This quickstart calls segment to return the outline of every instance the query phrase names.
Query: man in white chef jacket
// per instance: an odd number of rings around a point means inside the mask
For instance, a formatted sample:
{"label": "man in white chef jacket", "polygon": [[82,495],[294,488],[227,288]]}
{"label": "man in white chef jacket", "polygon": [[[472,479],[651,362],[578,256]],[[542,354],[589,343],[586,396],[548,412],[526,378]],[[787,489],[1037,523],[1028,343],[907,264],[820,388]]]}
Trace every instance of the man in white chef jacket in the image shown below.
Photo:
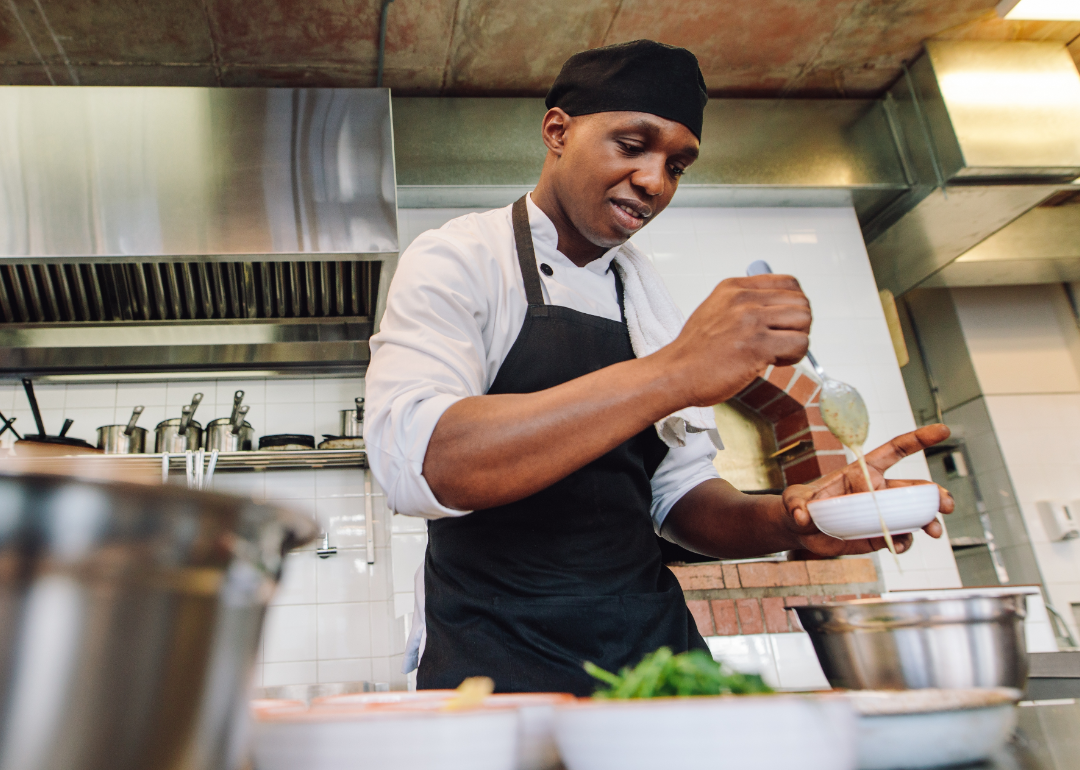
{"label": "man in white chef jacket", "polygon": [[[418,581],[418,604],[406,667],[419,663],[419,688],[456,687],[466,676],[490,675],[499,691],[563,691],[589,695],[595,685],[581,668],[585,659],[615,671],[663,645],[677,652],[705,648],[673,575],[662,563],[655,533],[692,550],[715,557],[747,557],[792,549],[824,558],[884,548],[884,540],[838,541],[816,530],[806,509],[808,500],[860,490],[860,471],[850,468],[775,496],[745,496],[719,477],[712,463],[719,442],[709,407],[734,396],[771,365],[793,365],[805,356],[811,322],[810,305],[794,277],[774,275],[726,279],[684,323],[649,261],[626,241],[664,209],[699,151],[706,86],[691,52],[645,40],[582,52],[570,58],[551,88],[540,133],[548,152],[537,188],[510,207],[458,218],[419,236],[401,255],[368,369],[366,440],[372,469],[397,513],[428,518],[429,546]],[[883,472],[901,458],[947,437],[945,426],[931,426],[896,439],[868,455],[877,486],[922,482],[884,481]],[[895,538],[899,551],[911,546],[910,534]],[[951,512],[952,500],[941,490],[941,511]],[[936,521],[925,530],[940,537]]]}

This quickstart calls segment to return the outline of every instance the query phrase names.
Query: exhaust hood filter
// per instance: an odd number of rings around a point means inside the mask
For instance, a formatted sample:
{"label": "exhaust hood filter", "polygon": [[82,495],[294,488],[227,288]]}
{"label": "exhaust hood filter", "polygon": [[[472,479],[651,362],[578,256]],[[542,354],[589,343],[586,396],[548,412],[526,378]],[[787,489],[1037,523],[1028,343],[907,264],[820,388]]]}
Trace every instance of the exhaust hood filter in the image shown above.
{"label": "exhaust hood filter", "polygon": [[372,318],[376,312],[381,261],[309,261],[305,262],[219,262],[68,264],[25,264],[0,266],[0,320],[6,323],[25,324],[133,321],[265,320],[291,318]]}

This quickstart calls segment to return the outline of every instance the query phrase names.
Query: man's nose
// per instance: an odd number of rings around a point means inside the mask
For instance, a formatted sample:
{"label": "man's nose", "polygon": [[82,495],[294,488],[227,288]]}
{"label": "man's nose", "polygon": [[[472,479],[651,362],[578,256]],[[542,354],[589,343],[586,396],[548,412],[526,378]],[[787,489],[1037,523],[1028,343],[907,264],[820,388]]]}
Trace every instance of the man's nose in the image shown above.
{"label": "man's nose", "polygon": [[633,173],[630,180],[633,185],[641,190],[643,194],[651,198],[660,195],[664,190],[664,162],[660,160],[655,162],[650,161],[643,164]]}

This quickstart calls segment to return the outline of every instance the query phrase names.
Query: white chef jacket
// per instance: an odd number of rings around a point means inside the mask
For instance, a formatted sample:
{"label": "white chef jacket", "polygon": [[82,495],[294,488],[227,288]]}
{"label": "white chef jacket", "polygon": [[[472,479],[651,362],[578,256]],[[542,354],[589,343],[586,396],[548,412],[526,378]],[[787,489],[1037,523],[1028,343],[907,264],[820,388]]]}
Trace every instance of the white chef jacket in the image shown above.
{"label": "white chef jacket", "polygon": [[[401,514],[432,518],[468,514],[439,504],[421,472],[429,440],[438,421],[447,408],[463,398],[486,394],[523,326],[528,306],[516,251],[510,206],[462,216],[416,238],[402,254],[390,288],[379,333],[370,339],[371,361],[366,378],[365,440],[370,468],[385,491],[388,508]],[[527,204],[537,263],[551,268],[551,276],[539,270],[545,302],[617,321],[622,321],[611,263],[618,249],[613,249],[581,268],[557,250],[558,235],[554,225],[529,197]],[[716,452],[706,434],[689,434],[685,447],[671,448],[653,476],[651,515],[657,533],[673,504],[698,484],[719,476],[712,462]],[[423,564],[416,577],[416,606],[404,670],[415,669],[424,645]]]}
{"label": "white chef jacket", "polygon": [[[522,327],[528,307],[518,261],[511,220],[511,206],[495,210],[462,216],[417,237],[402,255],[388,294],[387,307],[379,332],[370,339],[371,361],[366,378],[365,441],[371,470],[385,491],[388,507],[400,514],[434,518],[467,514],[438,503],[421,472],[431,434],[445,410],[462,398],[486,394]],[[529,198],[527,202],[537,262],[551,267],[552,276],[539,271],[545,302],[617,321],[621,320],[613,272],[609,269],[617,248],[581,268],[558,251],[555,225]],[[657,532],[674,503],[699,483],[718,476],[712,461],[716,451],[705,434],[690,434],[685,447],[671,448],[653,476],[651,514]]]}

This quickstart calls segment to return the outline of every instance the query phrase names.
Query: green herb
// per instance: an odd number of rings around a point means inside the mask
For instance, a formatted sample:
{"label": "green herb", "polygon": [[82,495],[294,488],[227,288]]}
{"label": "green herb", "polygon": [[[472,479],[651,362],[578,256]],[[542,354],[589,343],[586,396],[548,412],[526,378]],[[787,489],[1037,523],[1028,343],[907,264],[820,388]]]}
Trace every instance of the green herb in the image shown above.
{"label": "green herb", "polygon": [[696,696],[705,695],[773,693],[758,675],[738,673],[717,662],[706,652],[697,650],[675,655],[666,646],[645,657],[634,669],[623,668],[617,676],[590,662],[584,663],[585,671],[611,688],[597,691],[593,697],[604,699],[624,699],[672,696]]}

